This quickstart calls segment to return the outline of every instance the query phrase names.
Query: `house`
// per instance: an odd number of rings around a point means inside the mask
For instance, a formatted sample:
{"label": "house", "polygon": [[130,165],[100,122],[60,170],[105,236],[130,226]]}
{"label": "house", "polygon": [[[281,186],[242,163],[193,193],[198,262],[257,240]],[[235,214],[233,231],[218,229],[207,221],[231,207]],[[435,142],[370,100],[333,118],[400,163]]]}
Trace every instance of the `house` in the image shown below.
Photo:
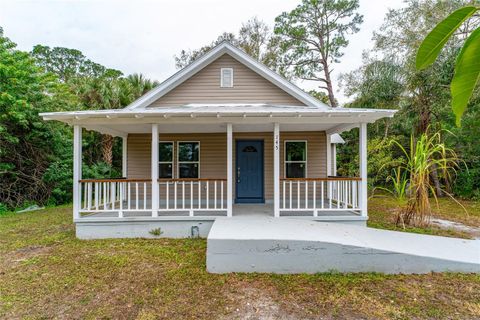
{"label": "house", "polygon": [[[79,238],[168,236],[173,237],[206,236],[217,217],[241,217],[247,219],[253,215],[266,215],[280,219],[287,217],[365,225],[368,218],[367,201],[367,124],[394,115],[394,110],[342,108],[331,108],[308,94],[229,43],[223,42],[140,98],[124,109],[42,113],[44,120],[58,120],[74,127],[74,155],[73,216]],[[123,138],[123,179],[82,179],[82,132],[83,128]],[[360,177],[337,177],[332,137],[354,128],[359,128],[359,141]]]}

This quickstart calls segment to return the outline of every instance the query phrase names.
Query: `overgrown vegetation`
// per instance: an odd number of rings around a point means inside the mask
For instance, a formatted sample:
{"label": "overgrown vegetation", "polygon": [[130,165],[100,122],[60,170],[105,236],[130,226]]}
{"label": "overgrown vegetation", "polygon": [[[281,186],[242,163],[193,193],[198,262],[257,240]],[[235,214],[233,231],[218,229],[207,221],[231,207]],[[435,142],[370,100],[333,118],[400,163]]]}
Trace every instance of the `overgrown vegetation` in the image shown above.
{"label": "overgrown vegetation", "polygon": [[[201,239],[118,239],[81,241],[75,238],[70,207],[58,207],[32,213],[14,214],[0,217],[0,319],[26,318],[45,319],[57,318],[80,319],[198,319],[239,318],[308,319],[312,318],[365,319],[472,319],[480,317],[480,276],[473,274],[386,275],[376,274],[344,274],[332,273],[312,275],[229,274],[225,275],[208,274],[205,269],[205,257],[206,241]],[[395,228],[394,222],[388,218],[388,199],[370,203],[372,224],[383,224],[389,228]],[[475,203],[465,203],[473,217],[480,218],[480,206],[473,210]],[[440,229],[412,229],[426,233],[443,234]],[[444,231],[446,235],[460,235]],[[446,201],[441,207],[449,207]]]}

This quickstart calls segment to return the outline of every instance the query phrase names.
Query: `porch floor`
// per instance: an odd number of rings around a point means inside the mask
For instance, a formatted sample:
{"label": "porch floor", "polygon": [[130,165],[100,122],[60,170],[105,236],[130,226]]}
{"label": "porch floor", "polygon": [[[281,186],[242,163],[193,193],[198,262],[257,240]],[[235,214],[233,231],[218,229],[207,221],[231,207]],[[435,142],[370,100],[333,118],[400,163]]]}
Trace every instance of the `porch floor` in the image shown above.
{"label": "porch floor", "polygon": [[[274,211],[273,204],[233,204],[233,217],[274,217]],[[350,218],[362,217],[357,213],[349,210],[339,211],[318,211],[317,217],[313,217],[313,210],[306,210],[302,211],[281,211],[281,217],[290,217],[323,219]],[[85,214],[79,219],[92,218],[118,218],[118,212],[114,211],[105,211]],[[147,218],[151,217],[151,210],[146,210],[144,211],[124,211],[122,215],[126,218]],[[224,217],[227,213],[224,211],[202,211],[198,212],[195,212],[195,217],[190,217],[194,219],[197,217],[201,217],[205,218],[210,217]],[[159,217],[183,217],[188,218],[189,214],[188,210],[184,211],[163,211],[159,212]]]}

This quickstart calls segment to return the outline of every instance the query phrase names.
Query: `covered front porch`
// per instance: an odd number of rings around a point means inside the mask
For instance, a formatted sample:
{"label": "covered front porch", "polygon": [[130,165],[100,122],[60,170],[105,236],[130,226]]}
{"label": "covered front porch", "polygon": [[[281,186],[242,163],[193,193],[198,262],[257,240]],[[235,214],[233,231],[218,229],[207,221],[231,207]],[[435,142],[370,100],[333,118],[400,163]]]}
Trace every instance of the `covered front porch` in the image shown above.
{"label": "covered front porch", "polygon": [[[271,117],[264,119],[243,117],[227,123],[218,115],[212,122],[200,123],[197,117],[190,117],[186,123],[127,124],[113,130],[111,125],[86,125],[74,124],[74,218],[76,222],[98,219],[117,221],[129,221],[137,219],[169,219],[177,217],[183,219],[214,219],[221,216],[230,217],[257,215],[276,217],[303,217],[316,220],[329,220],[346,219],[366,221],[367,217],[366,188],[366,122],[344,124],[319,122],[315,124],[309,119],[298,117],[285,119],[281,122]],[[81,169],[81,154],[82,128],[119,135],[123,141],[122,179],[83,179]],[[186,133],[188,137],[178,139],[192,141],[196,136],[201,149],[198,166],[198,178],[179,178],[179,168],[172,169],[172,178],[162,177],[162,155],[158,145]],[[261,171],[254,173],[260,176],[261,198],[252,201],[238,198],[240,187],[239,142],[261,141],[262,150]],[[331,136],[338,131],[359,126],[360,177],[335,177],[335,149],[331,142]],[[308,143],[308,165],[302,177],[287,177],[286,143],[302,139]],[[148,165],[139,165],[130,153],[149,153]],[[177,148],[178,142],[171,144]],[[143,149],[138,152],[139,144]]]}
{"label": "covered front porch", "polygon": [[[333,221],[342,220],[365,221],[367,216],[367,123],[394,114],[389,110],[354,109],[338,108],[325,110],[313,107],[283,106],[260,104],[212,104],[200,105],[193,104],[174,107],[74,112],[43,114],[45,120],[60,120],[74,126],[74,221],[78,223],[98,221],[144,221],[183,220],[188,221],[213,220],[220,216],[235,217],[259,214],[275,217],[304,217],[308,219]],[[82,132],[83,128],[122,138],[122,179],[83,179],[82,174]],[[335,150],[331,136],[358,127],[359,177],[336,177]]]}

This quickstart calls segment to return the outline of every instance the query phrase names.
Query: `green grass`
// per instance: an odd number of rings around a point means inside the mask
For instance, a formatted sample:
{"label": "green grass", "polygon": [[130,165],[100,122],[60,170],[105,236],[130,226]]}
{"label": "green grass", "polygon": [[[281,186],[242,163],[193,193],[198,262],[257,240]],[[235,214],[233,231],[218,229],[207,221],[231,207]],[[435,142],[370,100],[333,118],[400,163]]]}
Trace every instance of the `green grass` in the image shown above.
{"label": "green grass", "polygon": [[216,275],[205,272],[205,257],[206,241],[201,239],[152,239],[79,240],[75,238],[70,207],[58,207],[29,213],[4,215],[0,217],[0,318],[26,318],[33,319],[56,318],[184,319],[249,318],[366,318],[389,319],[428,318],[480,318],[480,276],[472,274],[387,275],[375,274],[351,274],[285,275],[243,274]]}
{"label": "green grass", "polygon": [[[394,222],[394,212],[398,207],[397,203],[392,197],[381,195],[369,198],[369,219],[367,223],[369,227],[425,234],[453,237],[467,238],[472,238],[472,235],[465,232],[451,229],[440,229],[432,225],[429,227],[421,228],[406,226],[396,226]],[[460,201],[464,208],[449,198],[438,198],[438,206],[434,199],[431,199],[433,215],[437,218],[458,222],[469,226],[480,227],[480,202],[461,200]]]}

